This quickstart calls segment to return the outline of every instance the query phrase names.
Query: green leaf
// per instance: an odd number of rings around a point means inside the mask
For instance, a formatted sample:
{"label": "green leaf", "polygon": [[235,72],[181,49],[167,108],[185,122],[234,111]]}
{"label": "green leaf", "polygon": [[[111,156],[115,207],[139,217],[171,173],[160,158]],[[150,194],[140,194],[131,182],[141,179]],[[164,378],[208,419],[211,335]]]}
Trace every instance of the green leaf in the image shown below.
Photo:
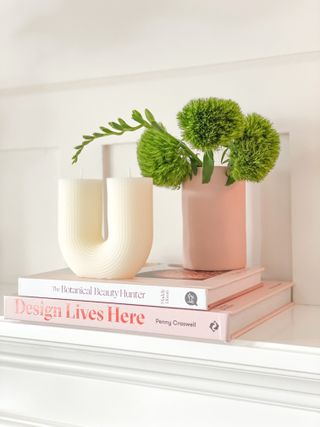
{"label": "green leaf", "polygon": [[113,132],[109,129],[105,127],[101,126],[100,129],[102,131],[107,135],[113,134],[111,133]]}
{"label": "green leaf", "polygon": [[145,109],[145,115],[147,119],[150,123],[155,122],[156,122],[156,121],[152,113],[147,109]]}
{"label": "green leaf", "polygon": [[214,162],[213,153],[211,149],[210,151],[206,151],[204,154],[203,161],[203,168],[202,179],[202,183],[209,183],[214,169]]}
{"label": "green leaf", "polygon": [[89,135],[83,135],[84,140],[85,139],[89,139],[87,140],[92,139],[93,139],[93,137]]}
{"label": "green leaf", "polygon": [[82,148],[82,145],[77,145],[79,146],[76,146],[73,148],[77,150]]}
{"label": "green leaf", "polygon": [[233,184],[236,180],[229,175],[227,178],[226,185],[227,186],[229,186]]}
{"label": "green leaf", "polygon": [[225,162],[224,160],[226,155],[229,148],[226,148],[223,153],[221,159],[221,163],[223,164],[227,162],[228,160],[228,158]]}
{"label": "green leaf", "polygon": [[132,130],[132,127],[127,124],[123,119],[119,118],[118,117],[118,121],[122,128],[123,129],[128,130]]}
{"label": "green leaf", "polygon": [[133,110],[132,113],[132,119],[135,121],[139,123],[144,124],[145,121],[142,116],[140,112],[136,110]]}
{"label": "green leaf", "polygon": [[195,175],[196,177],[198,170],[198,165],[196,160],[192,158],[190,160],[191,162],[191,166],[193,175]]}
{"label": "green leaf", "polygon": [[158,131],[163,132],[165,131],[163,127],[161,127],[161,125],[157,122],[153,121],[155,122],[151,122],[153,123],[151,124],[153,128],[157,129]]}
{"label": "green leaf", "polygon": [[123,130],[122,126],[117,123],[113,122],[109,122],[109,125],[113,128],[117,130],[121,131]]}
{"label": "green leaf", "polygon": [[95,132],[94,134],[93,132],[93,136],[97,138],[97,137],[101,137],[106,136],[104,134]]}

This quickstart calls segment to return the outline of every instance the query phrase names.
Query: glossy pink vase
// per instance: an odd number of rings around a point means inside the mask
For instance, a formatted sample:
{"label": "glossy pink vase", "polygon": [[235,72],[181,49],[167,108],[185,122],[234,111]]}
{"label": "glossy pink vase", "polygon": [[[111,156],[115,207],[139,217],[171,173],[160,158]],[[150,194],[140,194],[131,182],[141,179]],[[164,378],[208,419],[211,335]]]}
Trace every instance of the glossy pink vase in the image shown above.
{"label": "glossy pink vase", "polygon": [[242,268],[246,267],[246,217],[245,182],[236,182],[230,186],[226,186],[226,167],[215,167],[211,181],[207,184],[202,184],[202,168],[198,169],[198,175],[183,183],[182,194],[183,224],[183,243],[184,257],[183,264],[184,268],[196,270],[229,270]]}

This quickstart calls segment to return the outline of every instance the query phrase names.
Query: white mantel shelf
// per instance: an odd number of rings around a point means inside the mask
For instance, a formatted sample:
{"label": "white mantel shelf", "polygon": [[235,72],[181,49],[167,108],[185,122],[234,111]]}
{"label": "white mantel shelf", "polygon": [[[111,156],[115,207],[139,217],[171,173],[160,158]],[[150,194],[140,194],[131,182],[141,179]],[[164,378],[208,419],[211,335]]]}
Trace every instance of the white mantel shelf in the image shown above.
{"label": "white mantel shelf", "polygon": [[[149,389],[156,388],[194,394],[294,409],[306,414],[312,412],[315,417],[320,411],[320,307],[298,305],[249,332],[240,339],[228,344],[175,339],[160,337],[82,329],[30,324],[0,320],[0,369],[15,370],[51,374],[61,377],[66,376],[70,378],[79,377],[94,381],[133,385]],[[0,402],[0,421],[5,415],[11,408],[2,407]],[[0,395],[4,392],[0,382]]]}

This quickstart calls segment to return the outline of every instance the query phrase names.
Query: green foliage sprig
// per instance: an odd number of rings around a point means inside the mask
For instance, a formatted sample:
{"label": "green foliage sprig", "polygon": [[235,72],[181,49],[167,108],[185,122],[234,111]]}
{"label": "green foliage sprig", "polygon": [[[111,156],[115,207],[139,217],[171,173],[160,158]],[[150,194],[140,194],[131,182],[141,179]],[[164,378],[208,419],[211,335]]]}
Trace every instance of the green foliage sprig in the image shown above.
{"label": "green foliage sprig", "polygon": [[184,142],[179,140],[167,132],[164,126],[156,120],[150,110],[145,109],[144,113],[145,117],[137,110],[133,110],[131,117],[137,124],[133,126],[129,125],[124,119],[118,117],[117,122],[109,122],[109,128],[100,126],[100,132],[96,132],[91,135],[83,135],[83,140],[82,144],[75,147],[76,152],[72,158],[72,164],[76,163],[84,147],[96,139],[112,135],[120,136],[126,132],[132,132],[142,128],[146,129],[139,142],[137,152],[139,165],[143,176],[148,177],[152,177],[156,185],[174,188],[178,188],[185,179],[197,174],[198,167],[202,167],[202,162],[198,157]]}
{"label": "green foliage sprig", "polygon": [[147,109],[145,109],[145,119],[139,111],[133,110],[131,116],[132,120],[138,123],[131,127],[126,121],[121,118],[117,118],[117,122],[109,122],[109,128],[107,127],[101,126],[99,132],[95,132],[91,135],[83,135],[83,140],[82,144],[74,147],[76,151],[72,158],[72,164],[76,163],[82,151],[85,147],[96,139],[112,135],[119,136],[127,132],[133,132],[144,127],[148,128],[152,127],[160,129],[160,125],[155,119],[152,113]]}

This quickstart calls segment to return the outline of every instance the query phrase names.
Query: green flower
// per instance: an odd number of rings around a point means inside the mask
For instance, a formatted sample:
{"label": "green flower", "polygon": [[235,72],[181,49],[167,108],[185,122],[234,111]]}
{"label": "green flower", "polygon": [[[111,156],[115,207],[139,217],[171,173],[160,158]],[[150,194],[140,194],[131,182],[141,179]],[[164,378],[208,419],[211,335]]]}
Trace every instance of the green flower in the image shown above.
{"label": "green flower", "polygon": [[167,132],[163,126],[163,131],[153,128],[149,128],[143,133],[137,146],[137,154],[138,162],[141,172],[144,177],[152,177],[155,185],[173,188],[179,188],[181,184],[192,174],[192,170],[190,160],[180,141],[175,138]]}
{"label": "green flower", "polygon": [[270,121],[258,114],[252,113],[246,117],[244,131],[240,137],[234,140],[230,146],[229,163],[229,175],[232,179],[237,181],[244,180],[258,182],[265,178],[265,177],[274,166],[280,151],[280,140],[278,132],[272,126]]}
{"label": "green flower", "polygon": [[192,100],[185,105],[181,112],[178,113],[177,117],[184,139],[192,144],[194,148],[204,151],[211,149],[216,149],[222,146],[228,146],[233,139],[238,137],[243,133],[244,117],[238,104],[232,100],[215,98],[210,98]]}

